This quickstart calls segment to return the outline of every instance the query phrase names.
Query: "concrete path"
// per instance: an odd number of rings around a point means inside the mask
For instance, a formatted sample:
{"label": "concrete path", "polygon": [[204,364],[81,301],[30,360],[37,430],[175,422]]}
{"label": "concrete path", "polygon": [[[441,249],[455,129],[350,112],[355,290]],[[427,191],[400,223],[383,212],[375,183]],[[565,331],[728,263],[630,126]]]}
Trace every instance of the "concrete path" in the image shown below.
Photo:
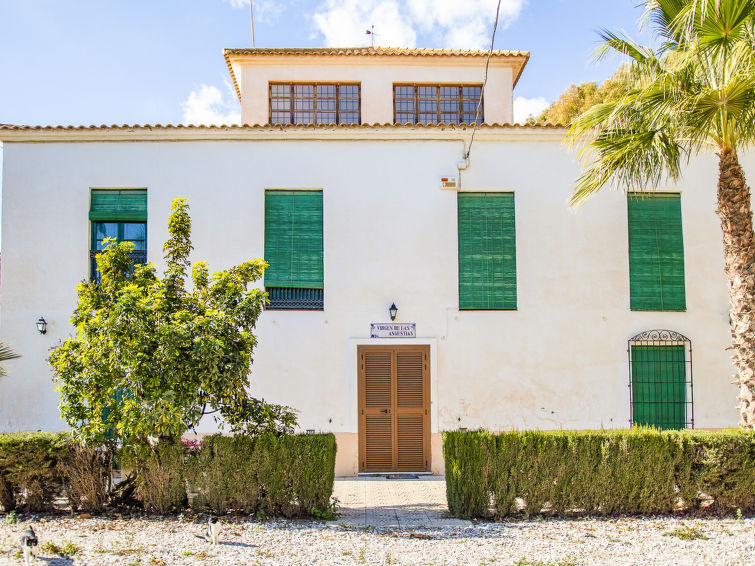
{"label": "concrete path", "polygon": [[388,479],[380,477],[335,478],[334,495],[338,500],[339,524],[354,527],[372,527],[378,529],[418,529],[461,528],[472,525],[469,521],[454,519],[448,516],[445,490],[446,486],[444,476],[419,476],[414,479]]}

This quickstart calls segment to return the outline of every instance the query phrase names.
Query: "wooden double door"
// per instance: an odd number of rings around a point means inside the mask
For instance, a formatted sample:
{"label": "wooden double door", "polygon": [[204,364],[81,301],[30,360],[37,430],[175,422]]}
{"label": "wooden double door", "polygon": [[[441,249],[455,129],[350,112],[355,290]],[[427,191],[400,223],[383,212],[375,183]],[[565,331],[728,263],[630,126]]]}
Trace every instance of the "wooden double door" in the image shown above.
{"label": "wooden double door", "polygon": [[359,401],[359,467],[361,472],[382,472],[395,471],[416,472],[429,470],[430,456],[430,396],[429,377],[430,351],[429,346],[359,346],[358,351]]}

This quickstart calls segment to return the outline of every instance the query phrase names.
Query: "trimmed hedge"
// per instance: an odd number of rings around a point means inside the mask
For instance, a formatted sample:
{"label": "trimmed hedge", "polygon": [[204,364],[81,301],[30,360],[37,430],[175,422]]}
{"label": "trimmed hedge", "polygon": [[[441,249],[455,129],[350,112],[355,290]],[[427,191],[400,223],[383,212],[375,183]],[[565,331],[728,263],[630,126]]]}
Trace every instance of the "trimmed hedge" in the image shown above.
{"label": "trimmed hedge", "polygon": [[[118,454],[125,467],[136,471],[135,497],[146,510],[161,513],[186,509],[193,495],[193,507],[221,514],[232,511],[271,516],[322,516],[330,511],[335,469],[336,442],[333,434],[286,436],[264,434],[257,437],[216,435],[203,438],[200,448],[188,446],[179,441],[161,442],[154,446],[127,446]],[[0,509],[6,512],[18,508],[33,512],[50,510],[56,496],[66,496],[72,508],[98,512],[106,504],[110,473],[111,454],[107,451],[79,446],[68,433],[0,433]]]}
{"label": "trimmed hedge", "polygon": [[712,498],[715,510],[727,513],[739,509],[743,512],[755,512],[755,432],[663,431],[640,427],[630,430],[592,431],[530,431],[493,434],[486,432],[445,432],[443,439],[448,503],[451,513],[458,517],[504,517],[523,511],[526,516],[545,512],[556,514],[670,513],[681,508],[695,510]]}
{"label": "trimmed hedge", "polygon": [[137,470],[136,496],[145,509],[161,513],[183,509],[189,504],[188,495],[193,495],[192,507],[208,510],[216,514],[223,514],[231,510],[254,514],[293,516],[318,515],[328,510],[333,489],[336,447],[335,436],[331,434],[284,436],[264,434],[257,437],[212,435],[202,438],[201,449],[190,448],[180,443],[161,443],[154,447],[143,447],[131,453],[132,457],[125,461]]}

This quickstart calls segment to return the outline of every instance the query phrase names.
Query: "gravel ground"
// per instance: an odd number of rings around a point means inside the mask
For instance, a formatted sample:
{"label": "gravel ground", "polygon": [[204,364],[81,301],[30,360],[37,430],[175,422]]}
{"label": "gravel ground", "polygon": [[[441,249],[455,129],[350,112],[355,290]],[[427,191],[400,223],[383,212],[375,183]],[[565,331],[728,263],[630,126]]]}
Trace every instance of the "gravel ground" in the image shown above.
{"label": "gravel ground", "polygon": [[[93,518],[71,517],[23,518],[14,524],[0,515],[0,564],[22,564],[15,556],[19,534],[29,524],[33,524],[40,540],[37,564],[102,564],[115,565],[150,564],[189,564],[339,565],[362,564],[453,565],[512,565],[553,566],[607,564],[616,565],[640,564],[645,565],[755,565],[755,519],[709,519],[637,518],[515,521],[503,523],[479,523],[463,528],[446,527],[438,529],[380,529],[351,527],[338,520],[328,523],[312,521],[266,521],[223,519],[220,545],[214,546],[194,536],[203,532],[202,519],[97,517]],[[51,545],[59,547],[58,552],[76,552],[69,558],[60,557]]]}

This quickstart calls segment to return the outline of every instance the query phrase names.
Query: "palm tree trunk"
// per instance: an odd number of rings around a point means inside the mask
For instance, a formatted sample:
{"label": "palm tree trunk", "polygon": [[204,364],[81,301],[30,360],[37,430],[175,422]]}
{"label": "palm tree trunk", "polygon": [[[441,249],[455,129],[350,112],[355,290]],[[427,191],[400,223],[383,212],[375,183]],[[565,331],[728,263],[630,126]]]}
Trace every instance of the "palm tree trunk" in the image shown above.
{"label": "palm tree trunk", "polygon": [[737,372],[734,383],[739,387],[738,408],[740,412],[740,425],[747,429],[755,429],[755,244],[753,233],[750,190],[746,182],[744,172],[740,166],[736,153],[723,150],[719,155],[718,206],[717,210],[721,223],[724,241],[725,267],[729,285],[731,330],[733,349],[733,359]]}

